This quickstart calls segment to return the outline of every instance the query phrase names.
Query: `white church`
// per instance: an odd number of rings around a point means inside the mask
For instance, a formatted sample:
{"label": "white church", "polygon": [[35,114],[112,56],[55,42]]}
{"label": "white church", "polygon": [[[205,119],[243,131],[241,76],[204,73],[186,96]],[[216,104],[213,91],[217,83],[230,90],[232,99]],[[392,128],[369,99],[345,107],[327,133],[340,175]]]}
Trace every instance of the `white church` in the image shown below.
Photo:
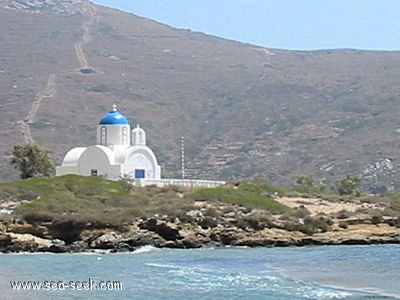
{"label": "white church", "polygon": [[68,174],[73,174],[85,176],[99,176],[113,180],[117,180],[123,177],[132,179],[134,184],[141,186],[150,185],[164,186],[169,185],[200,186],[213,187],[226,183],[221,181],[186,179],[162,179],[160,166],[154,153],[146,144],[146,132],[138,125],[132,131],[127,118],[121,113],[117,109],[114,103],[111,111],[102,117],[97,127],[97,144],[86,147],[75,147],[68,151],[63,160],[61,166],[56,166],[56,176],[60,176]]}

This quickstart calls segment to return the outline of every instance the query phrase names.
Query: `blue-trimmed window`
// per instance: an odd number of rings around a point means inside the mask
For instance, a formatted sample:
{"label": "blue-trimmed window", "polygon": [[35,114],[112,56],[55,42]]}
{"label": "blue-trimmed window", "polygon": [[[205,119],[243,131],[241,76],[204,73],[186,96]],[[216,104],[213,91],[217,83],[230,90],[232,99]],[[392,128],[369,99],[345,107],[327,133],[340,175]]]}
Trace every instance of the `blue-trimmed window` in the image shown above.
{"label": "blue-trimmed window", "polygon": [[140,179],[145,178],[145,170],[143,169],[135,169],[135,177],[136,179]]}

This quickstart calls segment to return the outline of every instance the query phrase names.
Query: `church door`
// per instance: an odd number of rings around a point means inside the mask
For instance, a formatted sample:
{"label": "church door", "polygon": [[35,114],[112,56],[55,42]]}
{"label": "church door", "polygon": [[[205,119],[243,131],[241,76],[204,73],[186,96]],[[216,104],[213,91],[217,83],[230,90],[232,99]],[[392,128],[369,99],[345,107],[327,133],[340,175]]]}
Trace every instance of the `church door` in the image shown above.
{"label": "church door", "polygon": [[138,179],[145,178],[145,170],[141,169],[136,169],[135,172],[135,178]]}

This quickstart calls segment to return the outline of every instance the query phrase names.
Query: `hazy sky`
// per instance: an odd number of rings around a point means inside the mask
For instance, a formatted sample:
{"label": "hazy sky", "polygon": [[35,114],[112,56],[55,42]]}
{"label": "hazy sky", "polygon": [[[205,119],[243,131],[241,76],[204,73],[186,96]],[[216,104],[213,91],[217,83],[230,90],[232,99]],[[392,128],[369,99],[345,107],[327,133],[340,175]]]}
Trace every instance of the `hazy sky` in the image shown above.
{"label": "hazy sky", "polygon": [[345,48],[379,50],[400,50],[400,0],[91,0],[95,3],[115,8],[157,21],[178,28],[188,29],[269,48],[276,48],[296,50],[307,50]]}

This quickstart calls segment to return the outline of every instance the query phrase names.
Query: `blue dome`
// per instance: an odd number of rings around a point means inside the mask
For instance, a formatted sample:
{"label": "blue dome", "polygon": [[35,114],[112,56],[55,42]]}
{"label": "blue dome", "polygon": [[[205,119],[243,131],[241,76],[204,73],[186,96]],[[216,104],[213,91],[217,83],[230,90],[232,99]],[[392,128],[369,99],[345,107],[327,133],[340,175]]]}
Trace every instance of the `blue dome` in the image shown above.
{"label": "blue dome", "polygon": [[99,123],[101,125],[122,125],[129,124],[128,120],[127,119],[124,115],[117,111],[115,106],[113,106],[113,110],[111,111],[102,118]]}

